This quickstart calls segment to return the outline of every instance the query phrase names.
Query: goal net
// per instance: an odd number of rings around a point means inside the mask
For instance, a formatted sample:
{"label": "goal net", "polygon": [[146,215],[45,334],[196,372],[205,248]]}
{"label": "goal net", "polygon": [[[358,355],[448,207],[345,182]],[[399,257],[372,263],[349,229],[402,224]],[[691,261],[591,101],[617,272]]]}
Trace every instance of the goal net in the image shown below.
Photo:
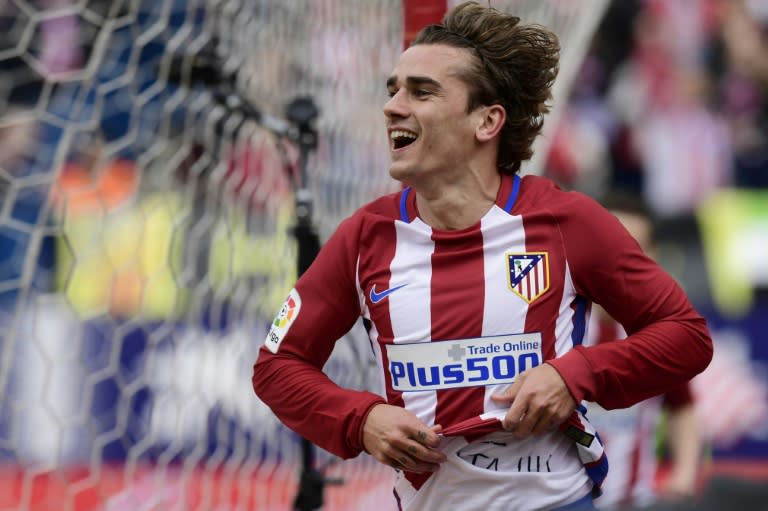
{"label": "goal net", "polygon": [[[0,510],[291,510],[301,464],[301,442],[252,394],[250,369],[273,316],[296,278],[297,247],[290,230],[295,220],[294,191],[300,173],[296,123],[286,108],[295,98],[312,97],[320,112],[313,126],[319,138],[306,167],[315,225],[324,240],[343,217],[368,200],[399,187],[387,177],[387,150],[381,115],[386,78],[401,49],[403,3],[399,0],[120,0],[9,0],[0,4]],[[562,71],[556,86],[555,106],[562,101],[606,2],[601,0],[506,0],[493,5],[552,27],[563,39]],[[339,483],[327,486],[324,509],[386,509],[391,501],[391,471],[366,456],[343,462],[318,449],[317,467]],[[378,390],[364,334],[355,330],[339,344],[325,370],[341,385]],[[537,173],[541,163],[532,162],[528,171]]]}

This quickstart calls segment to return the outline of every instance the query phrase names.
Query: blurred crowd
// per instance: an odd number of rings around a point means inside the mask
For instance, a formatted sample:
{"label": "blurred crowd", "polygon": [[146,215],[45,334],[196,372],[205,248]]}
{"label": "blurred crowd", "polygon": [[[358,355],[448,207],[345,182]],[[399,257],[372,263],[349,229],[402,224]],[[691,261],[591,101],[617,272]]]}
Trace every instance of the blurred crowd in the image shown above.
{"label": "blurred crowd", "polygon": [[[611,2],[573,86],[571,95],[556,131],[545,172],[564,187],[580,190],[600,199],[617,190],[642,197],[654,215],[660,235],[660,260],[679,279],[697,304],[712,304],[730,314],[746,314],[755,304],[755,292],[762,298],[768,285],[768,258],[757,255],[768,251],[768,77],[768,3],[757,0],[625,0]],[[722,261],[736,257],[741,271],[722,271]]]}
{"label": "blurred crowd", "polygon": [[722,187],[768,188],[768,30],[768,4],[757,0],[625,0],[612,3],[599,29],[577,79],[553,149],[548,167],[551,177],[568,186],[598,194],[618,188],[642,194],[654,212],[661,217],[689,214]]}

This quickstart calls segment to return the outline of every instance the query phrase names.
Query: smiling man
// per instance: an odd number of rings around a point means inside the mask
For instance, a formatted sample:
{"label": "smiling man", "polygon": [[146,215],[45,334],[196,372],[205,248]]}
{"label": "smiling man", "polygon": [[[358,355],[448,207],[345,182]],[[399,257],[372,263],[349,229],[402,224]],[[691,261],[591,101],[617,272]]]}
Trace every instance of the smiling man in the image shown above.
{"label": "smiling man", "polygon": [[[323,448],[343,457],[355,457],[363,451],[398,471],[394,496],[400,509],[424,511],[443,509],[446,502],[463,511],[590,509],[608,468],[598,437],[583,414],[582,400],[596,401],[606,408],[626,407],[682,383],[707,367],[713,351],[706,325],[674,280],[642,253],[636,242],[612,215],[584,195],[562,192],[544,178],[517,175],[542,127],[558,65],[559,46],[556,36],[546,29],[471,2],[453,8],[441,24],[427,26],[401,56],[386,84],[391,99],[383,106],[392,159],[390,174],[405,185],[402,191],[367,204],[343,222],[296,285],[276,319],[254,368],[253,388],[284,423]],[[385,386],[385,396],[340,388],[321,372],[336,342],[363,316]],[[592,302],[601,304],[627,330],[627,340],[588,347],[581,346]]]}

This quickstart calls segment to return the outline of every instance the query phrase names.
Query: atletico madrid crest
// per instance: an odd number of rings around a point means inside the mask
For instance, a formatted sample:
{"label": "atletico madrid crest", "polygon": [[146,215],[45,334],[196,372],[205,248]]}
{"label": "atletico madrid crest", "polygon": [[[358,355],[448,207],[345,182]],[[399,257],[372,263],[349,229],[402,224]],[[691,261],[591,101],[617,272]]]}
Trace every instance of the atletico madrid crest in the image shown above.
{"label": "atletico madrid crest", "polygon": [[508,283],[511,290],[527,302],[531,303],[545,293],[549,287],[549,277],[548,252],[526,252],[528,253],[506,254],[508,270]]}

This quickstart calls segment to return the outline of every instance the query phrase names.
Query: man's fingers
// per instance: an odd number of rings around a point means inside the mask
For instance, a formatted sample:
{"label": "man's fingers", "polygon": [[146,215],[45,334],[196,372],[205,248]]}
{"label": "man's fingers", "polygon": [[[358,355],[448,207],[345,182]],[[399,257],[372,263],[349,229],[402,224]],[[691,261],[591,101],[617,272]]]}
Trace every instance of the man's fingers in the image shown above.
{"label": "man's fingers", "polygon": [[552,418],[548,418],[540,417],[536,424],[534,425],[531,433],[534,435],[539,435],[554,429],[556,422]]}
{"label": "man's fingers", "polygon": [[511,430],[517,438],[523,438],[530,435],[540,420],[541,414],[536,410],[529,408],[513,426]]}
{"label": "man's fingers", "polygon": [[433,472],[439,469],[439,461],[430,462],[417,457],[416,452],[417,448],[409,445],[409,453],[397,453],[391,460],[391,466],[399,470],[403,470],[413,472]]}
{"label": "man's fingers", "polygon": [[384,404],[377,404],[369,412],[363,428],[363,444],[366,452],[382,463],[398,469],[423,472],[436,470],[438,464],[446,460],[445,454],[436,449],[441,445],[441,436],[442,426],[436,425],[431,427],[424,424],[411,412],[400,407]]}
{"label": "man's fingers", "polygon": [[437,425],[430,429],[419,429],[410,434],[409,438],[426,447],[435,448],[440,445],[440,436],[437,434],[442,430],[442,426]]}
{"label": "man's fingers", "polygon": [[521,373],[511,387],[497,396],[492,396],[498,401],[507,401],[512,397],[508,410],[502,422],[504,428],[515,433],[518,438],[523,438],[531,434],[539,434],[562,422],[575,408],[576,403],[562,378],[555,368],[547,364],[544,364]]}
{"label": "man's fingers", "polygon": [[398,469],[415,472],[432,472],[438,469],[440,464],[446,460],[446,454],[436,449],[440,444],[440,436],[436,433],[442,430],[441,426],[437,425],[430,429],[417,429],[407,436],[402,442],[398,442],[392,446],[392,451],[389,455],[392,459],[392,466]]}
{"label": "man's fingers", "polygon": [[428,464],[439,464],[446,460],[446,455],[440,451],[424,445],[414,439],[412,439],[406,444],[405,449],[408,454],[417,461],[424,462]]}
{"label": "man's fingers", "polygon": [[520,387],[519,381],[515,381],[514,383],[503,391],[495,393],[490,396],[492,400],[502,403],[509,403],[514,401]]}
{"label": "man's fingers", "polygon": [[[538,435],[554,429],[560,423],[551,410],[544,406],[536,406],[534,401],[530,401],[527,410],[516,420],[512,422],[508,430],[514,433],[516,437],[523,438],[532,435]],[[513,418],[518,415],[513,405],[508,413],[507,417]]]}
{"label": "man's fingers", "polygon": [[523,420],[525,420],[529,405],[528,401],[531,397],[523,395],[516,396],[504,418],[502,423],[504,428],[509,431],[515,431]]}
{"label": "man's fingers", "polygon": [[490,397],[492,400],[501,403],[510,403],[514,398],[507,395],[509,391],[507,390],[508,391],[501,392],[497,394],[492,394]]}

